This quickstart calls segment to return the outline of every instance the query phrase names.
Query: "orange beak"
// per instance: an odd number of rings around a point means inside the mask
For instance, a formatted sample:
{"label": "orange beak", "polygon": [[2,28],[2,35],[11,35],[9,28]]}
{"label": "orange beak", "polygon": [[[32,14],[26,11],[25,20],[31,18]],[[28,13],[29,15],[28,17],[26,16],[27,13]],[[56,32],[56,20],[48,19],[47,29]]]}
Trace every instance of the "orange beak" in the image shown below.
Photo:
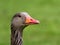
{"label": "orange beak", "polygon": [[26,16],[26,20],[25,23],[28,24],[38,24],[41,23],[37,20],[36,20],[29,16]]}

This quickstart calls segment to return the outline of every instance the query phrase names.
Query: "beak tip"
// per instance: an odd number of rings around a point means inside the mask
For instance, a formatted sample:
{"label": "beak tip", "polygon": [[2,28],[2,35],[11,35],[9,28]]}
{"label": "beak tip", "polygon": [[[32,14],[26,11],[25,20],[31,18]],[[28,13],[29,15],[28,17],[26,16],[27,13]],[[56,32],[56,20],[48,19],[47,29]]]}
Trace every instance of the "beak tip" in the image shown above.
{"label": "beak tip", "polygon": [[38,25],[39,23],[41,22],[37,20],[38,21],[36,21]]}

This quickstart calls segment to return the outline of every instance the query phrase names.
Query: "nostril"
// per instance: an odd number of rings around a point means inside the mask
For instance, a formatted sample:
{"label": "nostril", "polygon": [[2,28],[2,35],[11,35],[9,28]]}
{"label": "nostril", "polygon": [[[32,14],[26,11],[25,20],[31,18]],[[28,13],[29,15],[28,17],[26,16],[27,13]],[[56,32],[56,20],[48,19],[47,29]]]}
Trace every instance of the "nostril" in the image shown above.
{"label": "nostril", "polygon": [[33,21],[33,19],[29,19],[32,21]]}

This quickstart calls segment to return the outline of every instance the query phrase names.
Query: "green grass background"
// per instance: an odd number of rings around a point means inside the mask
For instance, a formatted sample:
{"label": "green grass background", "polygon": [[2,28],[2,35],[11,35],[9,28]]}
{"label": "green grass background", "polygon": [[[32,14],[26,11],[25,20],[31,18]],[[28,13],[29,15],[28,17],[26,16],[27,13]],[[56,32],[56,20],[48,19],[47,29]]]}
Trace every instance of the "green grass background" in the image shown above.
{"label": "green grass background", "polygon": [[24,29],[23,38],[24,42],[23,40],[23,45],[60,45],[60,0],[0,0],[0,45],[10,45],[10,23],[13,15],[17,12],[25,11],[29,13],[32,17],[38,19],[40,22],[40,24],[36,25],[31,25],[27,27]]}

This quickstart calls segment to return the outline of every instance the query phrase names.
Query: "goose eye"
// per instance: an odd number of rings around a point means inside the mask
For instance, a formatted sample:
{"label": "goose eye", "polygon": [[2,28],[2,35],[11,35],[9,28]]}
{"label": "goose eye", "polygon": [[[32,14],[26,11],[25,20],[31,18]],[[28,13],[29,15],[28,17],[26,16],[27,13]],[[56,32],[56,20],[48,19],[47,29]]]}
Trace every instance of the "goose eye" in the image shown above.
{"label": "goose eye", "polygon": [[21,17],[19,14],[18,17]]}

